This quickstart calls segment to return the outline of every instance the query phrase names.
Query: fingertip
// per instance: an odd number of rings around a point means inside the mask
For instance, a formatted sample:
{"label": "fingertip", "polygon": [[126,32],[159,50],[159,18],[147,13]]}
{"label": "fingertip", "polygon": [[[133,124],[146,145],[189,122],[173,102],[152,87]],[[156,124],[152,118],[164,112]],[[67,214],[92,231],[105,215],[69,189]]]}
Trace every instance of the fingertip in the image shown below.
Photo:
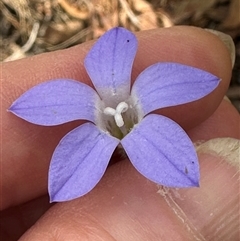
{"label": "fingertip", "polygon": [[231,60],[229,52],[225,44],[215,35],[202,29],[194,27],[182,26],[177,26],[170,28],[150,30],[138,33],[139,42],[139,46],[133,70],[133,79],[135,79],[141,71],[150,65],[157,62],[175,62],[195,67],[204,70],[213,74],[221,80],[217,88],[204,98],[187,104],[162,109],[157,112],[172,119],[181,125],[184,129],[188,130],[198,125],[209,117],[217,108],[221,102],[228,88],[231,75]]}
{"label": "fingertip", "polygon": [[231,60],[229,52],[223,41],[215,35],[210,32],[200,28],[185,26],[175,26],[175,27],[150,30],[144,31],[137,33],[139,41],[139,46],[135,62],[136,66],[136,70],[134,69],[136,75],[148,66],[159,61],[164,62],[175,62],[199,68],[207,71],[219,77],[225,82],[226,79],[229,84],[229,77],[231,74]]}

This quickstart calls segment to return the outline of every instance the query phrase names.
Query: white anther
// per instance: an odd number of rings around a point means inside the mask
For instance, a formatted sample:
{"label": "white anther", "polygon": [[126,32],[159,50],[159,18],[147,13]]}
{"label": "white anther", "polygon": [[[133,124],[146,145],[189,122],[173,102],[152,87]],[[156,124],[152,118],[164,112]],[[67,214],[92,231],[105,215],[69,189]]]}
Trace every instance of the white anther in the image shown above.
{"label": "white anther", "polygon": [[106,107],[104,110],[104,114],[112,116],[114,116],[115,121],[117,126],[120,127],[122,127],[124,124],[123,118],[121,114],[127,111],[128,109],[128,104],[125,102],[121,102],[117,105],[116,109],[114,109],[110,107]]}
{"label": "white anther", "polygon": [[108,115],[113,116],[116,114],[116,110],[110,107],[106,107],[104,110],[104,114]]}
{"label": "white anther", "polygon": [[120,102],[117,106],[116,108],[116,112],[119,113],[123,113],[127,111],[128,109],[128,104],[124,102]]}

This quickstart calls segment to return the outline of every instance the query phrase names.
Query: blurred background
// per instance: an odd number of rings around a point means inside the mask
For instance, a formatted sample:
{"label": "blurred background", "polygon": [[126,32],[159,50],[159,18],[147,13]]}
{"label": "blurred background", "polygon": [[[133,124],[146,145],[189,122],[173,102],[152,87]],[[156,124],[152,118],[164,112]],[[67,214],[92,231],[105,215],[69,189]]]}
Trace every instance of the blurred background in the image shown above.
{"label": "blurred background", "polygon": [[240,111],[240,0],[0,0],[0,61],[6,62],[45,52],[53,51],[70,47],[77,44],[93,39],[97,38],[109,29],[115,26],[122,26],[131,30],[136,31],[164,27],[169,27],[175,25],[189,25],[218,30],[230,35],[233,39],[236,47],[236,59],[231,82],[227,95],[238,110]]}

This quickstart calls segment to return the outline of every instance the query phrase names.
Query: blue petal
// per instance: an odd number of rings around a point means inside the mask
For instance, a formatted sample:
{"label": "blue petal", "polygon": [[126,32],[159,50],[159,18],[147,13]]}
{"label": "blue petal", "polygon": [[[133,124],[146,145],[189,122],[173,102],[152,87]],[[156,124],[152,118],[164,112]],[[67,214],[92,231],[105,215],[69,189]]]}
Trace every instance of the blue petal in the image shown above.
{"label": "blue petal", "polygon": [[137,47],[137,42],[136,38],[133,33],[123,28],[114,28],[105,33],[96,43],[90,51],[87,56],[84,63],[87,71],[96,89],[102,98],[105,99],[112,96],[125,98],[130,92],[130,87],[131,71],[134,58],[136,53]]}
{"label": "blue petal", "polygon": [[154,182],[162,185],[174,187],[183,187],[198,186],[199,180],[199,168],[198,159],[193,145],[191,141],[184,131],[179,125],[168,118],[160,115],[151,114],[147,116],[137,125],[133,129],[121,142],[122,145],[135,168],[143,175]]}
{"label": "blue petal", "polygon": [[54,152],[51,162],[49,172],[49,193],[51,201],[67,201],[82,196],[92,190],[98,182],[99,182],[105,171],[112,154],[119,142],[117,139],[99,131],[97,127],[91,123],[86,123],[76,128],[67,134],[59,143]]}
{"label": "blue petal", "polygon": [[95,91],[90,87],[85,84],[81,83],[77,81],[65,79],[56,79],[58,80],[53,80],[42,83],[32,88],[26,92],[15,101],[9,109],[9,111],[13,113],[19,117],[29,122],[36,124],[47,126],[57,125],[71,121],[79,119],[85,119],[90,121],[95,122],[95,115],[97,111],[96,107],[99,100],[99,97]]}
{"label": "blue petal", "polygon": [[143,115],[145,115],[154,110],[166,107],[178,105],[194,101],[199,99],[207,95],[211,92],[218,86],[219,82],[219,78],[203,70],[188,66],[176,63],[158,63],[149,67],[141,73],[133,85],[131,94],[134,100],[134,105],[141,110]]}

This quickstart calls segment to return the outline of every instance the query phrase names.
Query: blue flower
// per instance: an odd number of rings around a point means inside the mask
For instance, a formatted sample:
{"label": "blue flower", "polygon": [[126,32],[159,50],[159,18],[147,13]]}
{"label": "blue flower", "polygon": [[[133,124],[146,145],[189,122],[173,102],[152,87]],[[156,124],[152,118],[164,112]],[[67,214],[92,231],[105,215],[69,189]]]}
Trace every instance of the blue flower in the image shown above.
{"label": "blue flower", "polygon": [[196,68],[176,63],[157,63],[144,70],[138,77],[131,87],[131,71],[133,62],[137,49],[137,41],[134,34],[123,28],[113,28],[102,36],[96,43],[87,55],[84,64],[96,90],[85,84],[71,79],[61,79],[51,80],[40,84],[27,91],[15,101],[8,110],[25,120],[38,125],[51,126],[58,125],[75,120],[84,119],[90,121],[76,128],[64,136],[54,151],[50,165],[49,176],[49,193],[51,201],[67,201],[81,196],[93,189],[103,176],[113,152],[117,146],[121,145],[135,168],[148,179],[159,184],[174,187],[190,187],[199,185],[199,162],[193,144],[182,128],[172,120],[166,117],[150,113],[153,111],[162,108],[186,103],[197,100],[205,96],[215,89],[219,83],[219,79],[212,74]]}

